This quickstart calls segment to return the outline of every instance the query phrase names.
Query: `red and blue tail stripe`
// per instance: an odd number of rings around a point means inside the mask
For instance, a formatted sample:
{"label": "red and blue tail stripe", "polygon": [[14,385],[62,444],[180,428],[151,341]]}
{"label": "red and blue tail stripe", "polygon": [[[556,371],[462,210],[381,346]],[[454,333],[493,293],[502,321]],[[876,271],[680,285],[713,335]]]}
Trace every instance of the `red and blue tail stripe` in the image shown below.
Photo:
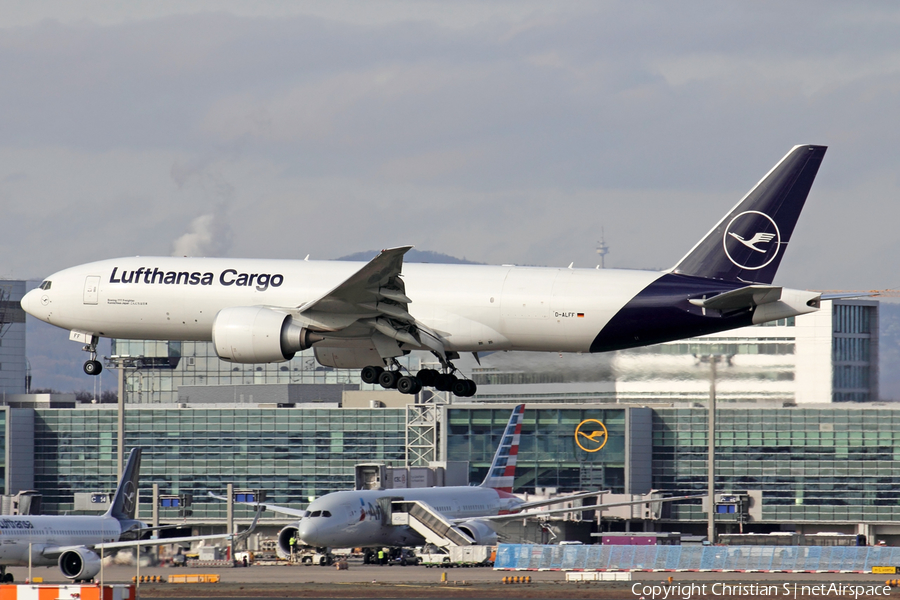
{"label": "red and blue tail stripe", "polygon": [[521,404],[515,407],[504,432],[490,468],[481,486],[495,489],[502,492],[511,493],[513,488],[516,464],[525,405]]}

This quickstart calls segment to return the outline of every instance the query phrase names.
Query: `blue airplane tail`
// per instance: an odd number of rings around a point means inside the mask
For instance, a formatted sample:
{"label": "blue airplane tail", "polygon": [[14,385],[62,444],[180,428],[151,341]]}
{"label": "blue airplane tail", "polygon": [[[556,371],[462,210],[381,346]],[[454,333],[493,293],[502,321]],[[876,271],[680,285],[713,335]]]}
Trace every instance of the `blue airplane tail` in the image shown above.
{"label": "blue airplane tail", "polygon": [[772,283],[827,148],[814,145],[800,145],[795,147],[672,269],[673,273],[721,280],[768,284]]}
{"label": "blue airplane tail", "polygon": [[106,515],[121,520],[134,520],[138,497],[138,482],[142,448],[133,448],[130,454],[120,481],[113,498],[112,504]]}

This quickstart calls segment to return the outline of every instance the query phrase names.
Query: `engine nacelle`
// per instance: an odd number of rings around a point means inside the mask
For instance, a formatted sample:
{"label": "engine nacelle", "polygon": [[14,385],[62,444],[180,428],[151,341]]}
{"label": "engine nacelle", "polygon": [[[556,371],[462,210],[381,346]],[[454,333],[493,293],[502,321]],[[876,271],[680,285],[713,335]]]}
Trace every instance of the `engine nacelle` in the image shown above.
{"label": "engine nacelle", "polygon": [[91,550],[86,548],[76,548],[63,552],[60,556],[58,561],[59,567],[63,575],[68,578],[77,581],[87,581],[92,579],[99,573],[101,566],[101,560],[99,556]]}
{"label": "engine nacelle", "polygon": [[477,545],[496,545],[498,541],[498,537],[496,532],[487,522],[476,520],[470,520],[458,525],[458,529],[473,539]]}
{"label": "engine nacelle", "polygon": [[299,351],[304,350],[323,338],[303,327],[294,324],[291,316],[286,313],[262,307],[230,307],[220,311],[213,322],[212,336],[217,355],[223,360],[238,363],[266,363],[290,360]]}
{"label": "engine nacelle", "polygon": [[298,540],[298,532],[299,520],[286,526],[278,532],[277,541],[276,552],[279,558],[284,559],[289,559],[291,555],[290,540],[291,536]]}

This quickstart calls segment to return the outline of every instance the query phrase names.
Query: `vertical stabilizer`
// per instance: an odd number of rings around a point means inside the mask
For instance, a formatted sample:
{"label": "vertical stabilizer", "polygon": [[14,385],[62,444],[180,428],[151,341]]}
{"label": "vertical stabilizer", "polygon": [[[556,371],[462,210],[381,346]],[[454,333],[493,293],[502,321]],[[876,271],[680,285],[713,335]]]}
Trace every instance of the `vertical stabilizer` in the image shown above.
{"label": "vertical stabilizer", "polygon": [[825,153],[826,146],[800,145],[793,148],[673,269],[673,273],[723,280],[770,284],[773,280]]}
{"label": "vertical stabilizer", "polygon": [[121,479],[117,488],[110,508],[106,514],[119,520],[134,520],[137,502],[138,485],[142,448],[135,448],[131,451]]}
{"label": "vertical stabilizer", "polygon": [[513,488],[516,462],[518,452],[525,404],[520,404],[514,408],[499,445],[490,468],[481,486],[511,493]]}

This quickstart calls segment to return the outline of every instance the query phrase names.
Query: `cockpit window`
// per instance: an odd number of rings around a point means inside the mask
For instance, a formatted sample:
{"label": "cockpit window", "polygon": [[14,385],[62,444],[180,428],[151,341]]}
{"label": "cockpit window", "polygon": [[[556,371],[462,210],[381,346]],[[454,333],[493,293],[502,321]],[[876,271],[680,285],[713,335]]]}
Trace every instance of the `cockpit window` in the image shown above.
{"label": "cockpit window", "polygon": [[322,510],[322,517],[330,517],[333,515],[329,512],[331,511],[324,510],[323,512]]}
{"label": "cockpit window", "polygon": [[44,281],[40,284],[39,289],[44,290],[49,290],[51,287],[52,282],[48,280],[47,280],[45,281]]}
{"label": "cockpit window", "polygon": [[309,517],[313,518],[318,517],[320,516],[322,511],[318,510],[314,511],[312,511],[309,515]]}

